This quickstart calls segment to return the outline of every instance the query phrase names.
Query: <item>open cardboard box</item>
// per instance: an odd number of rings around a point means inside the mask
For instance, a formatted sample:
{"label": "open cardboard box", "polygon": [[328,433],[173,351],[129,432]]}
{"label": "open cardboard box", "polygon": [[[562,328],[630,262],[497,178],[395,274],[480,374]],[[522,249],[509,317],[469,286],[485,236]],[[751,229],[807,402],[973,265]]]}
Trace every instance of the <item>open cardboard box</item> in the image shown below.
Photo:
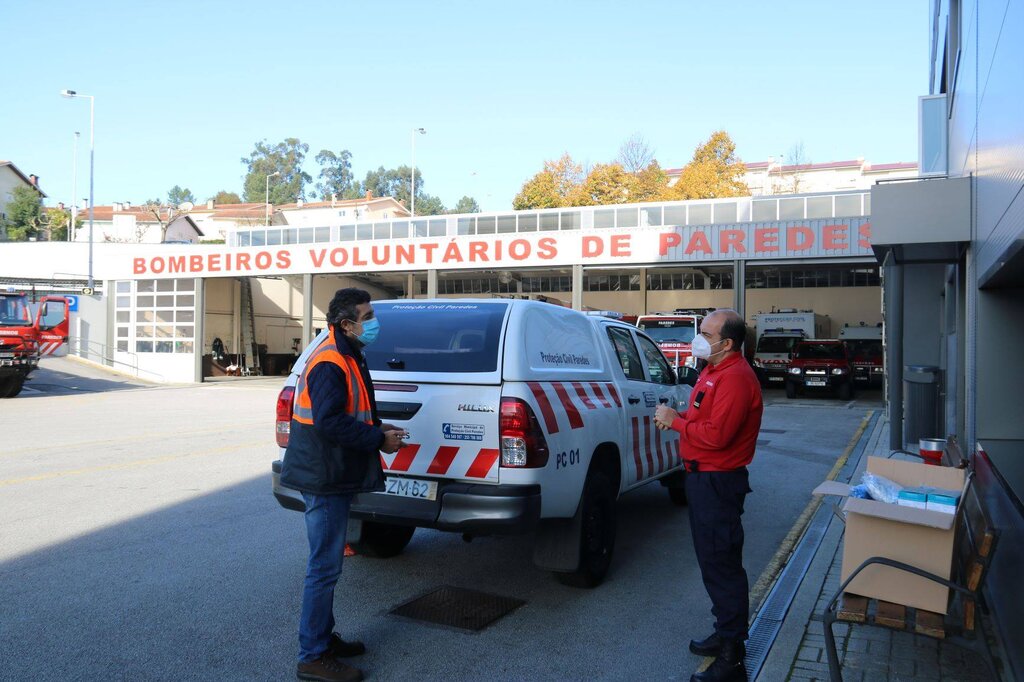
{"label": "open cardboard box", "polygon": [[[843,507],[846,519],[841,579],[845,579],[869,557],[880,556],[903,562],[947,579],[951,574],[956,519],[961,511],[951,514],[850,497],[850,485],[825,480],[812,493],[846,497]],[[864,569],[847,588],[846,592],[945,614],[949,597],[947,588],[931,581],[887,566],[873,565]],[[905,487],[923,485],[939,488],[961,490],[967,486],[965,470],[875,457],[868,457],[867,471],[887,478]]]}

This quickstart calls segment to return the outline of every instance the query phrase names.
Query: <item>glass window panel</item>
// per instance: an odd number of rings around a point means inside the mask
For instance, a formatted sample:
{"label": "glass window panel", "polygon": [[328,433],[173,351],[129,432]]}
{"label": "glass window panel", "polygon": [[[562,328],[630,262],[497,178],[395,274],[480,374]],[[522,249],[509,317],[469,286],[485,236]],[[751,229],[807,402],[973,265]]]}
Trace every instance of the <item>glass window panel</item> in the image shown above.
{"label": "glass window panel", "polygon": [[128,340],[118,340],[116,346],[117,350],[121,352],[128,352]]}
{"label": "glass window panel", "polygon": [[177,295],[177,306],[182,307],[194,307],[194,295]]}
{"label": "glass window panel", "polygon": [[476,217],[464,217],[456,219],[456,234],[461,235],[473,235],[477,233]]}
{"label": "glass window panel", "polygon": [[634,291],[640,290],[640,275],[629,275],[629,281],[628,286],[629,290]]}
{"label": "glass window panel", "polygon": [[175,312],[175,321],[178,323],[189,323],[194,322],[195,316],[194,311],[190,310],[180,310]]}
{"label": "glass window panel", "polygon": [[129,331],[128,327],[120,327],[120,326],[116,328],[116,336],[119,338],[128,338],[128,331]]}
{"label": "glass window panel", "polygon": [[245,232],[238,232],[237,237],[239,246],[249,246],[251,243],[251,234],[247,231]]}
{"label": "glass window panel", "polygon": [[791,198],[789,199],[779,199],[779,220],[802,220],[804,217],[804,198]]}
{"label": "glass window panel", "polygon": [[266,242],[266,235],[265,231],[259,230],[255,230],[251,232],[251,246],[264,246]]}
{"label": "glass window panel", "polygon": [[158,280],[156,283],[156,292],[173,292],[175,289],[175,280]]}
{"label": "glass window panel", "polygon": [[823,197],[807,197],[807,219],[818,218],[828,218],[832,217],[832,196],[825,196]]}
{"label": "glass window panel", "polygon": [[160,310],[155,313],[155,322],[166,324],[173,323],[174,311],[168,310]]}
{"label": "glass window panel", "polygon": [[595,209],[594,214],[594,228],[614,228],[615,224],[615,213],[614,209]]}
{"label": "glass window panel", "polygon": [[175,344],[175,353],[194,353],[194,345],[192,341],[176,341]]}
{"label": "glass window panel", "polygon": [[139,292],[154,292],[156,289],[156,280],[138,280],[136,291]]}
{"label": "glass window panel", "polygon": [[921,174],[942,174],[947,172],[947,133],[946,129],[947,119],[947,105],[946,96],[921,97],[920,102],[919,126],[921,143]]}
{"label": "glass window panel", "polygon": [[541,214],[540,217],[540,230],[545,231],[558,230],[558,217],[557,213]]}
{"label": "glass window panel", "polygon": [[135,336],[138,338],[152,338],[154,333],[153,331],[153,327],[149,325],[137,325],[135,329]]}
{"label": "glass window panel", "polygon": [[560,213],[560,230],[578,230],[580,227],[580,211],[573,211],[571,212],[564,212]]}
{"label": "glass window panel", "polygon": [[301,228],[298,232],[298,243],[313,243],[315,237],[313,228]]}
{"label": "glass window panel", "polygon": [[835,205],[836,217],[851,216],[857,216],[861,215],[861,194],[855,194],[853,195],[837,195],[835,198]]}
{"label": "glass window panel", "polygon": [[686,205],[680,205],[678,206],[668,206],[664,207],[663,216],[664,225],[677,225],[681,226],[686,224]]}
{"label": "glass window panel", "polygon": [[160,353],[173,353],[173,341],[158,341],[155,346],[155,352]]}
{"label": "glass window panel", "polygon": [[130,311],[116,311],[116,322],[121,323],[130,323]]}
{"label": "glass window panel", "polygon": [[190,338],[194,336],[194,326],[176,326],[175,329],[175,336],[179,338]]}
{"label": "glass window panel", "polygon": [[518,232],[530,232],[537,231],[538,225],[538,216],[535,214],[520,214],[518,217]]}
{"label": "glass window panel", "polygon": [[178,292],[187,291],[194,291],[195,287],[195,281],[192,279],[180,279],[176,281],[176,288]]}
{"label": "glass window panel", "polygon": [[414,236],[419,237],[424,237],[428,236],[428,232],[427,221],[423,220],[417,220],[412,223],[414,227]]}
{"label": "glass window panel", "polygon": [[374,223],[373,230],[373,239],[390,239],[390,223],[384,222]]}
{"label": "glass window panel", "polygon": [[693,225],[706,225],[711,224],[712,216],[712,209],[710,204],[698,204],[689,206],[688,224]]}
{"label": "glass window panel", "polygon": [[776,209],[777,211],[776,200],[770,200],[752,201],[752,222],[758,222],[773,221],[777,219]]}
{"label": "glass window panel", "polygon": [[331,241],[330,227],[327,226],[315,227],[315,242],[327,242]]}
{"label": "glass window panel", "polygon": [[428,221],[429,227],[429,236],[433,237],[440,236],[446,236],[447,232],[447,221],[444,219],[433,219]]}
{"label": "glass window panel", "polygon": [[727,224],[737,222],[737,204],[734,202],[724,202],[713,204],[713,216],[714,224]]}
{"label": "glass window panel", "polygon": [[136,306],[140,308],[149,307],[153,307],[154,303],[155,297],[151,295],[144,296],[138,296],[136,299]]}
{"label": "glass window panel", "polygon": [[616,226],[620,228],[627,227],[636,227],[638,224],[638,210],[635,208],[616,209]]}
{"label": "glass window panel", "polygon": [[127,281],[117,281],[116,284],[116,293],[130,293],[131,282]]}
{"label": "glass window panel", "polygon": [[282,242],[286,244],[293,244],[298,243],[298,228],[287,228],[282,230]]}
{"label": "glass window panel", "polygon": [[116,296],[116,306],[119,308],[131,308],[130,300],[130,296]]}
{"label": "glass window panel", "polygon": [[345,226],[341,226],[339,230],[339,237],[340,241],[350,241],[354,240],[355,236],[355,225],[347,225]]}
{"label": "glass window panel", "polygon": [[158,338],[169,338],[174,336],[174,327],[171,325],[157,325],[155,328],[155,336]]}
{"label": "glass window panel", "polygon": [[370,240],[373,236],[373,225],[368,223],[364,224],[358,224],[356,227],[356,236],[357,240]]}
{"label": "glass window panel", "polygon": [[161,295],[156,297],[156,305],[159,307],[174,307],[174,295]]}
{"label": "glass window panel", "polygon": [[641,208],[641,226],[660,226],[662,223],[662,207],[659,206],[655,207],[647,207]]}
{"label": "glass window panel", "polygon": [[409,235],[409,223],[405,221],[392,223],[392,238],[407,238]]}
{"label": "glass window panel", "polygon": [[516,230],[516,215],[504,215],[497,217],[497,233],[514,233]]}
{"label": "glass window panel", "polygon": [[862,195],[863,199],[863,215],[871,215],[871,202],[870,204],[871,197],[870,193]]}
{"label": "glass window panel", "polygon": [[477,219],[477,234],[494,234],[496,231],[496,218],[493,216],[482,216]]}

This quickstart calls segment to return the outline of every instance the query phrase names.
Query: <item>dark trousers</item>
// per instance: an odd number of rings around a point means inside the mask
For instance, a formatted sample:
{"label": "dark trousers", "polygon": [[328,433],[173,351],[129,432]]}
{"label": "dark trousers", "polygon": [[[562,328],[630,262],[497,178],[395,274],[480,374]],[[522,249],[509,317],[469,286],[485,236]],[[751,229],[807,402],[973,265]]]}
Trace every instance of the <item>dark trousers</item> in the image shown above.
{"label": "dark trousers", "polygon": [[746,494],[750,492],[746,467],[738,470],[726,472],[691,472],[686,474],[686,489],[691,530],[696,555],[705,587],[712,602],[712,612],[716,619],[715,630],[722,639],[746,640],[749,613],[748,598],[748,579],[742,563],[744,533],[741,521]]}

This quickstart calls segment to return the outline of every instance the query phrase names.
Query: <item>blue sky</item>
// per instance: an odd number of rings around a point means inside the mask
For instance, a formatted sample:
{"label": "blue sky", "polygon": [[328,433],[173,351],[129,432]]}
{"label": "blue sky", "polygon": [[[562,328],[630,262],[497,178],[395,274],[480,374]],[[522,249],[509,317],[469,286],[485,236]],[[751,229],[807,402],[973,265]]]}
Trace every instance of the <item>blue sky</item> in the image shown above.
{"label": "blue sky", "polygon": [[241,192],[245,158],[257,141],[297,137],[310,146],[305,170],[316,177],[315,154],[322,148],[350,150],[357,178],[370,169],[411,163],[410,129],[427,128],[416,140],[416,165],[425,178],[425,190],[451,206],[468,193],[487,210],[506,210],[524,181],[566,151],[581,163],[608,163],[631,134],[642,134],[664,168],[685,165],[696,146],[718,128],[731,133],[741,158],[752,162],[783,155],[801,141],[808,161],[820,162],[863,157],[874,163],[917,160],[916,101],[927,92],[928,8],[927,0],[863,0],[859,2],[648,2],[443,2],[114,2],[8,3],[1,15],[9,64],[0,74],[0,157],[39,177],[52,205],[72,198],[73,131],[80,130],[78,196],[88,196],[89,101],[60,98],[64,88],[96,96],[96,204],[164,197],[175,183],[191,189],[201,201],[222,189]]}

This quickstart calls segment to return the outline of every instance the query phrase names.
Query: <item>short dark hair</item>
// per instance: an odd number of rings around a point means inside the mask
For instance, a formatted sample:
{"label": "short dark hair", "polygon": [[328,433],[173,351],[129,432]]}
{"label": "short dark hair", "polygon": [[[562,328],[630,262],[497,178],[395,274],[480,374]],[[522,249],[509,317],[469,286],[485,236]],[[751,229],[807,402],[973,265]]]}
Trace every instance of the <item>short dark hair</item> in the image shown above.
{"label": "short dark hair", "polygon": [[327,322],[332,325],[338,325],[344,320],[356,321],[358,314],[356,309],[358,305],[369,303],[372,298],[367,291],[356,288],[345,288],[337,291],[329,305],[327,316]]}
{"label": "short dark hair", "polygon": [[746,324],[742,318],[728,315],[723,323],[720,334],[722,339],[730,339],[734,342],[732,350],[737,351],[741,351],[746,338],[747,332]]}

